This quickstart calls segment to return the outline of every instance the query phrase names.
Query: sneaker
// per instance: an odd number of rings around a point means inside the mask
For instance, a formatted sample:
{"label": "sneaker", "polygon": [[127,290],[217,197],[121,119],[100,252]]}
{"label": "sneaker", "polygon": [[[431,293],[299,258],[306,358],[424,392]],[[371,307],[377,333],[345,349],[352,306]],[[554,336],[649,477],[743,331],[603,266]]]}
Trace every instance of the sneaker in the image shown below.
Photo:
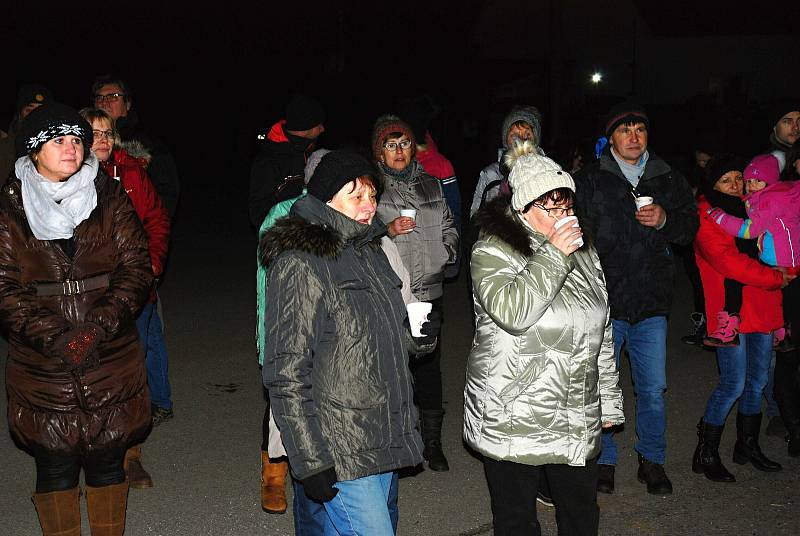
{"label": "sneaker", "polygon": [[640,454],[638,455],[639,463],[639,468],[637,474],[637,479],[642,483],[647,484],[647,492],[656,495],[667,495],[673,493],[672,485],[666,474],[662,464],[658,464],[646,459]]}
{"label": "sneaker", "polygon": [[706,336],[706,323],[704,314],[700,312],[693,312],[690,316],[692,324],[689,333],[681,338],[683,343],[691,345],[702,345],[704,337]]}
{"label": "sneaker", "polygon": [[174,414],[173,409],[169,408],[164,408],[155,406],[151,410],[153,427],[155,427],[173,418]]}
{"label": "sneaker", "polygon": [[537,491],[537,502],[547,507],[554,507],[554,504],[552,498],[541,491]]}
{"label": "sneaker", "polygon": [[738,337],[740,321],[740,316],[736,313],[729,313],[726,311],[720,311],[717,315],[717,328],[711,333],[703,339],[703,343],[709,346],[720,347],[738,346],[739,342]]}

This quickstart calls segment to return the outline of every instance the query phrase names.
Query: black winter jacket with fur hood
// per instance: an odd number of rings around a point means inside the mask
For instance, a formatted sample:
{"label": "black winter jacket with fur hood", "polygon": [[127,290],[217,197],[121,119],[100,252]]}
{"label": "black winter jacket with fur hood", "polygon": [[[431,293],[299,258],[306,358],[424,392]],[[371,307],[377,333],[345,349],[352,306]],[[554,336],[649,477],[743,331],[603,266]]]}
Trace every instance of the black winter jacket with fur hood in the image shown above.
{"label": "black winter jacket with fur hood", "polygon": [[380,247],[380,237],[387,228],[377,217],[368,227],[339,213],[310,195],[296,202],[287,218],[280,219],[262,238],[260,249],[261,262],[269,269],[265,320],[266,342],[263,377],[294,475],[301,480],[334,466],[339,481],[359,478],[422,463],[421,445],[407,352],[406,310],[400,292],[401,284]]}

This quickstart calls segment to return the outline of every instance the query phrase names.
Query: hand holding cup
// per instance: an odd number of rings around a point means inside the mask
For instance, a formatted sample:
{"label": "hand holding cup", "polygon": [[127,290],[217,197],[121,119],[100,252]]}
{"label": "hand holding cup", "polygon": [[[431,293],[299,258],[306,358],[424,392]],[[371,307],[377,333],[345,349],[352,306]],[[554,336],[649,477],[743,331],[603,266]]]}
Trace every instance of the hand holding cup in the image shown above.
{"label": "hand holding cup", "polygon": [[552,244],[566,255],[570,254],[581,247],[584,243],[581,230],[576,216],[567,216],[556,221],[548,237],[548,239]]}

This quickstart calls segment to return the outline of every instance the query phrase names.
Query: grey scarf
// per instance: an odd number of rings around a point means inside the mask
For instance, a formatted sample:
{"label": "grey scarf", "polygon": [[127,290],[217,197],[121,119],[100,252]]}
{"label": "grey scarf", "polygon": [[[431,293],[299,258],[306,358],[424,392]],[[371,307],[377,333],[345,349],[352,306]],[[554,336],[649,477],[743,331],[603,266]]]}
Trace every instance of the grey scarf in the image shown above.
{"label": "grey scarf", "polygon": [[637,164],[631,164],[621,159],[612,148],[610,152],[612,156],[619,166],[624,176],[633,187],[636,188],[641,177],[644,173],[645,167],[649,157],[649,152],[645,151],[640,158]]}

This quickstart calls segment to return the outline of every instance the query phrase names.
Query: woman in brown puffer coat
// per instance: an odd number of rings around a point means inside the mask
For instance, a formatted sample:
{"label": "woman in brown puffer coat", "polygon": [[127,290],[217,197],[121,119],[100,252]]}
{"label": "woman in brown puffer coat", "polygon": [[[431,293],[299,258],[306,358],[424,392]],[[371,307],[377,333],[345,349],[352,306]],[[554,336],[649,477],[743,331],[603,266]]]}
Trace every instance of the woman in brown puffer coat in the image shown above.
{"label": "woman in brown puffer coat", "polygon": [[124,533],[128,486],[122,462],[128,444],[144,439],[150,424],[150,406],[143,353],[134,321],[150,291],[153,280],[145,233],[121,185],[99,170],[98,161],[89,149],[92,145],[92,128],[72,109],[57,103],[36,108],[26,119],[17,138],[17,154],[27,154],[15,162],[15,175],[0,191],[0,324],[8,334],[9,350],[6,372],[9,429],[16,442],[34,457],[37,471],[36,492],[33,496],[43,534],[80,535],[79,476],[82,467],[85,473],[88,516],[92,532],[118,536]]}

